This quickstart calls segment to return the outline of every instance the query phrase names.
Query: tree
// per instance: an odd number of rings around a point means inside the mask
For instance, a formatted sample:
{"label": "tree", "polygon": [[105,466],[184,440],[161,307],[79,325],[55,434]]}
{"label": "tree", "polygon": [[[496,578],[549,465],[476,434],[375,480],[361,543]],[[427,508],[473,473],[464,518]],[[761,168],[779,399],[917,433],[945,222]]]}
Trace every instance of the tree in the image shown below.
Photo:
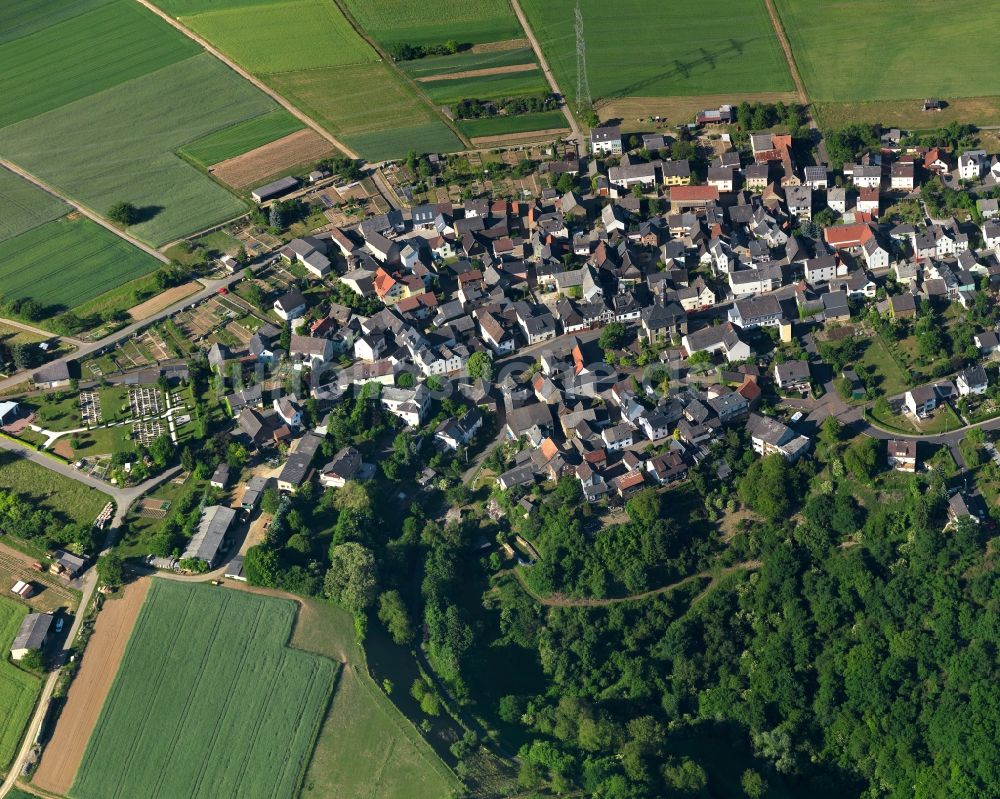
{"label": "tree", "polygon": [[378,618],[384,624],[396,645],[407,645],[412,639],[413,634],[411,624],[406,607],[399,592],[394,589],[383,593],[379,597]]}
{"label": "tree", "polygon": [[281,497],[280,493],[276,487],[270,486],[264,490],[261,496],[261,508],[262,512],[272,516],[276,514],[281,504]]}
{"label": "tree", "polygon": [[478,379],[491,380],[493,375],[493,360],[491,355],[485,351],[476,351],[468,359],[467,366],[469,377],[474,380]]}
{"label": "tree", "polygon": [[149,453],[155,464],[161,469],[168,463],[173,455],[174,449],[174,445],[169,435],[165,433],[152,441],[149,446]]}
{"label": "tree", "polygon": [[769,520],[775,521],[787,517],[792,505],[792,498],[795,494],[791,470],[786,460],[782,455],[775,453],[753,462],[740,482],[738,490],[741,498],[754,510]]}
{"label": "tree", "polygon": [[331,547],[330,558],[331,565],[324,578],[323,589],[326,596],[354,613],[360,613],[372,604],[375,597],[376,583],[375,560],[371,550],[353,541]]}
{"label": "tree", "polygon": [[44,658],[39,650],[32,649],[27,651],[18,663],[21,668],[32,671],[42,671],[45,666]]}
{"label": "tree", "polygon": [[109,220],[124,227],[128,227],[137,224],[141,219],[141,214],[138,208],[134,204],[124,201],[120,201],[111,206],[107,214]]}
{"label": "tree", "polygon": [[741,780],[741,786],[744,793],[749,799],[759,799],[766,794],[768,787],[766,782],[762,776],[752,769],[747,769],[743,774]]}
{"label": "tree", "polygon": [[860,438],[848,447],[844,454],[844,465],[851,474],[857,479],[868,480],[873,477],[878,468],[879,456],[879,448],[876,440],[866,436]]}
{"label": "tree", "polygon": [[606,352],[617,350],[626,344],[627,337],[627,331],[624,325],[620,322],[611,322],[604,327],[599,339],[599,347]]}
{"label": "tree", "polygon": [[264,545],[256,545],[247,550],[244,561],[244,571],[248,584],[256,586],[271,587],[276,585],[279,572],[279,565],[277,553],[272,549]]}
{"label": "tree", "polygon": [[123,567],[124,563],[122,558],[119,553],[112,551],[98,559],[96,566],[98,577],[102,585],[113,587],[123,584],[123,576],[124,572]]}
{"label": "tree", "polygon": [[241,245],[238,250],[235,256],[238,265],[243,266],[249,265],[250,257],[244,245]]}
{"label": "tree", "polygon": [[285,323],[281,329],[279,339],[279,345],[286,353],[290,351],[291,341],[291,323]]}
{"label": "tree", "polygon": [[226,456],[226,461],[230,469],[238,473],[245,465],[248,458],[248,454],[245,446],[237,442],[233,442],[228,445]]}
{"label": "tree", "polygon": [[631,520],[646,527],[652,526],[660,517],[662,510],[661,496],[655,489],[650,488],[642,490],[626,502],[626,510]]}

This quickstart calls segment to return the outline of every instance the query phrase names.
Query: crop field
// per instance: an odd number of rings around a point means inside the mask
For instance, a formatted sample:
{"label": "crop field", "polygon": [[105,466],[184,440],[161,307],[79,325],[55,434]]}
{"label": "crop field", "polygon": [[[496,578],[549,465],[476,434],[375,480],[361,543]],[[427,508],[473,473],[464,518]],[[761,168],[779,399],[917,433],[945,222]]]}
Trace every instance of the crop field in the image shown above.
{"label": "crop field", "polygon": [[72,3],[68,3],[64,0],[5,0],[0,6],[0,44],[29,35],[39,30],[106,4],[114,0],[76,0]]}
{"label": "crop field", "polygon": [[0,455],[0,485],[4,490],[13,492],[42,508],[53,512],[57,519],[82,524],[92,524],[111,497],[102,492],[36,464],[11,452],[5,452]]}
{"label": "crop field", "polygon": [[[811,101],[851,101],[965,97],[1000,95],[1000,51],[984,32],[986,6],[972,0],[956,0],[943,4],[929,0],[883,0],[875,6],[867,0],[850,0],[827,4],[814,0],[774,0]],[[912,31],[913,20],[933,18],[933,23]]]}
{"label": "crop field", "polygon": [[507,75],[497,75],[421,82],[420,87],[436,104],[454,104],[463,99],[496,99],[528,95],[548,94],[549,88],[541,69],[528,72],[520,72]]}
{"label": "crop field", "polygon": [[428,0],[424,3],[417,0],[347,0],[347,6],[364,29],[380,44],[406,43],[413,45],[432,45],[454,40],[461,44],[473,44],[520,38],[524,34],[507,0]]}
{"label": "crop field", "polygon": [[68,310],[124,283],[156,270],[162,264],[156,259],[87,218],[78,216],[72,219],[64,218],[49,222],[0,243],[0,281],[8,298],[17,299],[30,297],[51,310]]}
{"label": "crop field", "polygon": [[[581,0],[587,55],[589,85],[594,100],[630,96],[658,96],[790,91],[793,87],[791,77],[762,0],[723,0],[715,4],[649,3],[638,0],[617,0],[611,4],[593,0]],[[521,0],[521,5],[540,43],[563,93],[570,93],[576,84],[576,69],[573,0]]]}
{"label": "crop field", "polygon": [[188,157],[206,167],[248,152],[258,147],[275,141],[304,128],[304,124],[285,109],[276,109],[261,116],[243,121],[226,128],[211,133],[197,140],[184,145],[180,151]]}
{"label": "crop field", "polygon": [[0,664],[0,718],[4,719],[0,727],[0,771],[6,771],[17,752],[18,744],[31,715],[40,686],[40,679],[22,670],[8,661],[9,648],[22,622],[28,611],[27,607],[5,597],[0,597],[0,650],[4,654]]}
{"label": "crop field", "polygon": [[463,120],[458,123],[462,131],[470,138],[499,136],[508,133],[516,134],[534,131],[563,129],[567,127],[565,117],[561,111],[552,111],[539,113],[515,116],[501,116],[489,118],[469,120]]}
{"label": "crop field", "polygon": [[514,49],[481,52],[469,51],[446,56],[433,56],[398,63],[398,66],[405,72],[416,79],[464,71],[496,68],[524,64],[538,64],[530,47],[519,47]]}
{"label": "crop field", "polygon": [[42,224],[57,219],[67,213],[71,209],[57,198],[31,184],[12,172],[0,167],[0,232],[0,243]]}
{"label": "crop field", "polygon": [[105,211],[118,200],[127,200],[140,207],[147,218],[129,230],[135,235],[157,246],[195,230],[234,217],[247,208],[245,203],[173,153],[181,144],[275,109],[273,101],[206,52],[163,69],[0,130],[0,149],[9,159],[99,211]]}
{"label": "crop field", "polygon": [[102,712],[88,745],[69,796],[79,799],[141,798],[154,796],[276,798],[295,796],[336,681],[337,665],[329,659],[286,647],[296,614],[293,602],[203,585],[154,580]]}
{"label": "crop field", "polygon": [[0,106],[0,127],[49,111],[194,55],[202,49],[197,44],[161,21],[147,9],[129,0],[117,0],[0,46],[0,94],[5,100]]}

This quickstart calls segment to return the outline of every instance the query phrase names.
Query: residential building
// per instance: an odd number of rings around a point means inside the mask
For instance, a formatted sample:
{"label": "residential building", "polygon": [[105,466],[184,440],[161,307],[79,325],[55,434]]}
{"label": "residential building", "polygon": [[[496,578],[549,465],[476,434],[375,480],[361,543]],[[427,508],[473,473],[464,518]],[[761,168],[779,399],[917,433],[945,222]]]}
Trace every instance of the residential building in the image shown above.
{"label": "residential building", "polygon": [[894,469],[914,474],[917,468],[917,441],[913,439],[890,439],[887,443],[887,464]]}
{"label": "residential building", "polygon": [[804,392],[810,390],[811,376],[809,362],[805,360],[789,360],[775,365],[774,370],[775,382],[780,389],[787,392]]}
{"label": "residential building", "polygon": [[986,373],[983,367],[979,365],[975,365],[965,369],[958,373],[955,382],[956,388],[960,396],[974,395],[980,395],[986,393],[988,386],[988,381]]}
{"label": "residential building", "polygon": [[758,327],[774,327],[779,325],[783,317],[781,306],[777,299],[771,295],[766,295],[736,301],[728,314],[729,321],[744,329],[752,329]]}
{"label": "residential building", "polygon": [[796,461],[809,450],[811,442],[807,437],[797,434],[785,424],[776,419],[755,413],[750,413],[746,426],[755,452],[763,457],[772,454],[779,454],[792,462]]}
{"label": "residential building", "polygon": [[596,155],[600,154],[621,155],[623,151],[623,146],[621,132],[619,126],[607,126],[595,128],[591,131],[590,142],[591,140],[591,152]]}

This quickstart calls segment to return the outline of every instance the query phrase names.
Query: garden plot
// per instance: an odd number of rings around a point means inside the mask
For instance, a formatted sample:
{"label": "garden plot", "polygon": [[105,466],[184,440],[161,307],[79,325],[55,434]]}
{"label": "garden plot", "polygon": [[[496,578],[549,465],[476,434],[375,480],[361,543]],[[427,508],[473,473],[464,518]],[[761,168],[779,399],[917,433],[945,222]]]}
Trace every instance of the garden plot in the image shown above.
{"label": "garden plot", "polygon": [[165,517],[172,503],[168,500],[149,498],[145,498],[138,504],[137,511],[141,517],[155,519],[161,519]]}

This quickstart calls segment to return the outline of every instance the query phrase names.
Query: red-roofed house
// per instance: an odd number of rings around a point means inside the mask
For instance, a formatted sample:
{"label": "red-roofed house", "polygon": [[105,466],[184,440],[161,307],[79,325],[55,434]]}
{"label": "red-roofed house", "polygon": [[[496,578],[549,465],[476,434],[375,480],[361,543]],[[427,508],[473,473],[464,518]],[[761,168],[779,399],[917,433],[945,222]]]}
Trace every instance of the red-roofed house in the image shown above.
{"label": "red-roofed house", "polygon": [[374,285],[377,296],[387,305],[392,304],[405,297],[405,287],[382,268],[378,268],[375,274]]}
{"label": "red-roofed house", "polygon": [[824,229],[824,240],[831,246],[837,249],[850,250],[855,250],[860,248],[868,241],[874,238],[874,234],[867,224],[855,223],[828,227]]}
{"label": "red-roofed house", "polygon": [[675,212],[681,210],[692,208],[705,208],[709,202],[718,202],[720,197],[718,189],[713,186],[693,186],[681,185],[670,187],[670,194],[671,210]]}

